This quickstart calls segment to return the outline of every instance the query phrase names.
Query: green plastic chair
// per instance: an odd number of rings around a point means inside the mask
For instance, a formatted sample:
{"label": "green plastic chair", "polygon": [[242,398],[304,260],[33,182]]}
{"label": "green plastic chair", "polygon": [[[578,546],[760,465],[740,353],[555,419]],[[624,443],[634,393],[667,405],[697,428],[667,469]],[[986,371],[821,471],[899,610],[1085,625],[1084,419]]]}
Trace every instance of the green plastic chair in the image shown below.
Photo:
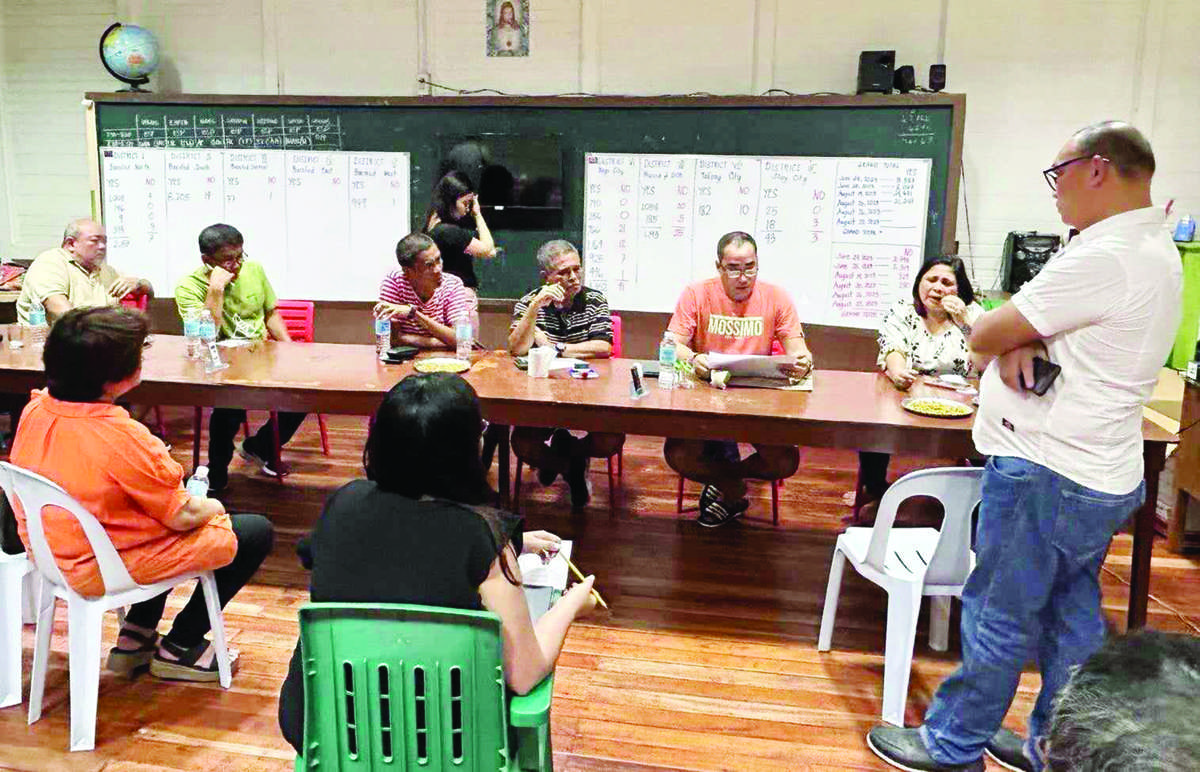
{"label": "green plastic chair", "polygon": [[305,743],[303,755],[296,759],[295,770],[465,770],[552,770],[549,718],[554,675],[548,676],[526,696],[510,695],[503,679],[500,617],[488,612],[402,604],[312,603],[300,608],[300,632],[305,690]]}

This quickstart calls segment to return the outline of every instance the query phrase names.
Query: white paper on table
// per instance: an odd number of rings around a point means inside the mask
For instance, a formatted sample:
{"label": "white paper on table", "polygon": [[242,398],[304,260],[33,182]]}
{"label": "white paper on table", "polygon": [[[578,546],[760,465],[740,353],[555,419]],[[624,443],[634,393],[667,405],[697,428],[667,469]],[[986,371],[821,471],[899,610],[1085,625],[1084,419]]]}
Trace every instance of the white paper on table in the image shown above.
{"label": "white paper on table", "polygon": [[763,378],[787,379],[779,370],[779,366],[783,364],[795,364],[796,358],[791,356],[783,355],[766,356],[760,355],[747,355],[710,353],[705,356],[711,370],[727,370],[732,377],[745,376]]}
{"label": "white paper on table", "polygon": [[570,369],[576,364],[583,364],[584,361],[576,358],[566,357],[561,358],[552,359],[549,365],[549,370],[552,371],[563,369]]}
{"label": "white paper on table", "polygon": [[527,553],[519,556],[518,561],[522,576],[523,583],[528,586],[548,587],[559,590],[564,590],[567,583],[569,570],[566,562],[570,557],[573,543],[569,540],[563,540],[559,546],[559,551],[548,563],[543,563],[541,558],[535,553]]}

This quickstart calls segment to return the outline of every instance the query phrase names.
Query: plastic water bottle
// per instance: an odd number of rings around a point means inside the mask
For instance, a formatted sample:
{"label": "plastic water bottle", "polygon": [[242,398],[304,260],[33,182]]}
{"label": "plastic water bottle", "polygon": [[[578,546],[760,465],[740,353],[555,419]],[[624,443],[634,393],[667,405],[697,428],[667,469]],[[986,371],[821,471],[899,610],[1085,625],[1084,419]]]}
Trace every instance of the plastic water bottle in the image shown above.
{"label": "plastic water bottle", "polygon": [[469,316],[463,316],[458,319],[455,324],[456,348],[456,358],[469,361],[469,356],[472,349],[473,341],[473,330],[471,320]]}
{"label": "plastic water bottle", "polygon": [[386,359],[387,354],[391,347],[391,322],[387,319],[374,319],[374,330],[377,358],[382,361]]}
{"label": "plastic water bottle", "polygon": [[1191,242],[1194,238],[1196,225],[1194,218],[1190,214],[1184,216],[1177,222],[1173,237],[1175,242]]}
{"label": "plastic water bottle", "polygon": [[187,359],[200,359],[202,349],[200,328],[201,326],[201,313],[193,308],[185,313],[183,323],[186,355]]}
{"label": "plastic water bottle", "polygon": [[676,374],[675,370],[676,356],[676,344],[670,332],[665,332],[658,350],[659,373],[658,380],[659,389],[674,389],[676,385]]}
{"label": "plastic water bottle", "polygon": [[199,330],[202,347],[202,357],[206,372],[213,372],[229,367],[222,361],[219,349],[216,343],[216,327],[215,322],[210,311],[206,308],[200,312]]}
{"label": "plastic water bottle", "polygon": [[28,340],[30,347],[37,349],[43,347],[48,334],[48,328],[45,307],[41,304],[34,304],[29,313],[29,329]]}
{"label": "plastic water bottle", "polygon": [[210,488],[208,472],[208,466],[200,465],[196,467],[193,475],[189,478],[185,486],[187,493],[194,498],[206,498]]}

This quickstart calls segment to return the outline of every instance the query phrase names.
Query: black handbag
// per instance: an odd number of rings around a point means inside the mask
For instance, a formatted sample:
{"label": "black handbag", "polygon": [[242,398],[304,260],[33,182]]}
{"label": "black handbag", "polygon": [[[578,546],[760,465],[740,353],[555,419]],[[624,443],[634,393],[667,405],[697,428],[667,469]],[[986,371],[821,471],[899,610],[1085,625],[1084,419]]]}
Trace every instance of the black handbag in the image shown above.
{"label": "black handbag", "polygon": [[1058,235],[1037,233],[1033,231],[1025,232],[1009,232],[1005,242],[1001,266],[1002,288],[1005,292],[1016,293],[1022,285],[1037,275],[1045,264],[1060,249],[1061,239]]}

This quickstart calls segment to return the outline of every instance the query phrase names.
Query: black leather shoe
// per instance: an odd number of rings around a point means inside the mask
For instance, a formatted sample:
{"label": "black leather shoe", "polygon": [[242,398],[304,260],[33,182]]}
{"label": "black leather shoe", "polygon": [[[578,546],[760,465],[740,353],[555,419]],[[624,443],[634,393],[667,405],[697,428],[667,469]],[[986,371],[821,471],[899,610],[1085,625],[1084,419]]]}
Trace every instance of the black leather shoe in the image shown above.
{"label": "black leather shoe", "polygon": [[1033,772],[1034,766],[1025,752],[1025,741],[1021,736],[1003,727],[996,732],[985,748],[987,754],[1003,768],[1017,772]]}
{"label": "black leather shoe", "polygon": [[905,728],[881,725],[874,728],[867,734],[867,744],[876,755],[889,764],[907,772],[983,772],[985,766],[982,758],[972,763],[961,765],[947,765],[936,762],[929,754],[924,745],[917,728]]}

